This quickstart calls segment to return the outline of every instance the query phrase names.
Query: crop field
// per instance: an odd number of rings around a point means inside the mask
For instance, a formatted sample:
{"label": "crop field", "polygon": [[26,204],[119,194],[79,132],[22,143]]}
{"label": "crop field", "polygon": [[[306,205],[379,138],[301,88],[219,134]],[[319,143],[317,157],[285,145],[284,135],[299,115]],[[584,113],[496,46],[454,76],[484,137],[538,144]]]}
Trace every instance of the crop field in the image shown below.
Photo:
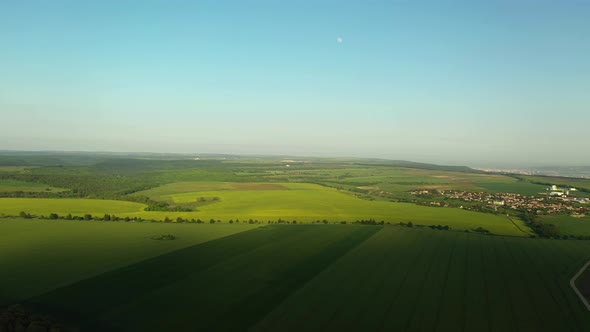
{"label": "crop field", "polygon": [[17,191],[30,192],[62,192],[68,190],[61,188],[57,188],[42,184],[38,183],[13,180],[4,180],[0,179],[0,192],[13,192]]}
{"label": "crop field", "polygon": [[542,220],[548,223],[553,224],[559,227],[561,234],[566,235],[578,236],[579,235],[590,235],[590,216],[586,216],[582,218],[575,217],[563,215],[550,215],[546,216],[542,216]]}
{"label": "crop field", "polygon": [[39,167],[37,166],[0,166],[0,173],[24,173],[30,170],[31,169]]}
{"label": "crop field", "polygon": [[[0,223],[0,306],[11,301],[18,301],[82,279],[168,252],[254,228],[249,224],[231,225],[187,224],[90,222],[54,220],[32,220],[1,218]],[[162,234],[173,234],[178,238],[173,241],[156,241],[149,238]]]}
{"label": "crop field", "polygon": [[270,183],[254,183],[218,182],[196,181],[190,182],[177,182],[171,183],[144,191],[134,194],[137,195],[143,195],[151,198],[155,200],[174,201],[174,195],[188,193],[214,191],[237,190],[287,190],[288,188],[280,184]]}
{"label": "crop field", "polygon": [[[95,330],[148,331],[221,331],[225,330],[280,331],[395,331],[399,330],[464,331],[584,331],[590,324],[590,315],[568,285],[569,278],[590,258],[590,242],[531,239],[391,226],[335,225],[268,225],[187,247],[103,273],[29,298],[24,304],[70,321],[73,325]],[[69,274],[63,261],[55,266],[57,273]],[[45,271],[45,267],[31,264],[30,273]],[[35,251],[19,259],[37,261]],[[205,225],[170,225],[172,227],[193,227],[197,229]],[[208,225],[214,227],[230,228],[238,225]],[[145,226],[112,223],[113,227],[122,226]],[[0,284],[4,283],[5,276],[0,274]],[[84,260],[81,254],[73,259]]]}
{"label": "crop field", "polygon": [[[79,215],[86,213],[102,217],[105,213],[114,214],[120,217],[140,217],[146,219],[162,220],[167,217],[173,220],[177,217],[206,220],[213,219],[222,221],[255,219],[264,222],[279,219],[302,222],[310,222],[326,219],[333,222],[373,219],[392,223],[409,222],[426,225],[447,225],[455,229],[466,230],[482,227],[496,234],[523,236],[529,235],[528,229],[520,220],[503,216],[460,210],[419,206],[414,204],[379,201],[369,201],[354,197],[335,189],[313,184],[295,183],[221,183],[208,182],[203,184],[197,183],[172,184],[138,193],[159,199],[182,203],[197,202],[202,197],[207,198],[216,197],[220,201],[201,206],[193,212],[143,211],[145,205],[130,202],[82,199],[20,199],[0,198],[0,211],[8,215],[17,215],[21,211],[38,215],[51,213]],[[175,193],[179,188],[186,193]]]}
{"label": "crop field", "polygon": [[576,286],[581,293],[586,299],[590,304],[590,268],[589,266],[576,281]]}
{"label": "crop field", "polygon": [[390,228],[386,227],[340,259],[292,295],[260,322],[255,330],[262,331],[283,330],[287,331],[328,330],[369,330],[398,331],[402,330],[445,331],[541,331],[583,331],[590,327],[590,315],[569,288],[568,280],[590,256],[590,244],[582,241],[566,242],[483,236],[465,233],[429,232]]}
{"label": "crop field", "polygon": [[528,181],[532,181],[540,183],[553,184],[564,187],[570,187],[581,188],[590,191],[590,179],[578,178],[570,178],[550,176],[525,176],[521,177],[527,179]]}
{"label": "crop field", "polygon": [[300,170],[296,169],[288,169],[275,170],[259,174],[266,178],[278,181],[289,179],[293,180],[310,181],[337,184],[355,186],[363,186],[370,185],[395,194],[402,194],[408,191],[420,189],[461,190],[491,192],[515,192],[526,195],[534,195],[545,191],[545,186],[531,183],[507,176],[491,174],[487,174],[404,168],[397,168],[373,166],[365,167],[345,168]]}
{"label": "crop field", "polygon": [[52,199],[30,198],[0,198],[0,213],[13,216],[17,216],[21,210],[36,215],[48,215],[51,213],[56,213],[60,215],[72,214],[81,216],[85,214],[102,215],[106,213],[126,215],[142,212],[146,205],[126,201],[85,199]]}

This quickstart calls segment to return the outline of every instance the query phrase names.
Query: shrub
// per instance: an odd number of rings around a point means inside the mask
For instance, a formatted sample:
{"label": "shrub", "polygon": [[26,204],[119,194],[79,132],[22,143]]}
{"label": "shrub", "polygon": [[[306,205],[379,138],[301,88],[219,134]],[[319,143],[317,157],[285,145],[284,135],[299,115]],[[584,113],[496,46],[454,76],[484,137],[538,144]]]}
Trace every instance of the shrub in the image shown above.
{"label": "shrub", "polygon": [[478,227],[478,228],[472,230],[475,232],[486,234],[489,234],[490,232],[490,231],[482,227]]}
{"label": "shrub", "polygon": [[174,235],[170,234],[162,234],[164,235],[160,235],[151,237],[152,240],[174,240],[177,238]]}

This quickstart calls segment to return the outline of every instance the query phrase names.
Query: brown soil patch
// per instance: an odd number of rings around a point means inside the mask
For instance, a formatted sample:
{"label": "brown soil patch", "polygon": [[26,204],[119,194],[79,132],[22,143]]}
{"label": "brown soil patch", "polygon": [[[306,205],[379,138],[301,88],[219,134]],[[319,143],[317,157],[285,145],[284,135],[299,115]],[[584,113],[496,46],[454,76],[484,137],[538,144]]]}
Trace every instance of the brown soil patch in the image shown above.
{"label": "brown soil patch", "polygon": [[233,183],[232,186],[234,190],[287,190],[288,188],[278,184],[263,183],[259,184],[251,183]]}
{"label": "brown soil patch", "polygon": [[356,189],[367,190],[378,190],[379,188],[380,187],[372,186],[360,186],[355,188],[358,188]]}

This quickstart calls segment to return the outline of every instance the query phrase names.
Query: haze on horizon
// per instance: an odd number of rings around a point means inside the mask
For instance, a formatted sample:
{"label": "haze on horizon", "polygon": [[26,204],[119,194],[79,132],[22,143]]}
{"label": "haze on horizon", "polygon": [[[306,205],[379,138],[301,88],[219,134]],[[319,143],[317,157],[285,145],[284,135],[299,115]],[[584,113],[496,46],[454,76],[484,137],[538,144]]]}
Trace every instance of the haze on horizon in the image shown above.
{"label": "haze on horizon", "polygon": [[0,134],[0,150],[43,150],[130,151],[372,157],[448,164],[483,165],[590,165],[590,141],[587,134],[590,121],[590,2],[570,0],[560,1],[502,0],[494,1],[383,1],[351,3],[347,1],[193,1],[94,1],[0,1]]}

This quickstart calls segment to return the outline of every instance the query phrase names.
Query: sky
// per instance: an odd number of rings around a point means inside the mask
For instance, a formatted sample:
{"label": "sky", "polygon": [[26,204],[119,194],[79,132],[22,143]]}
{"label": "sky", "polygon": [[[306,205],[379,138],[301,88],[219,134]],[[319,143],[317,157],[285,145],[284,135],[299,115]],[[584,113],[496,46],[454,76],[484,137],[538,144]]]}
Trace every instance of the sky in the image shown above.
{"label": "sky", "polygon": [[368,157],[475,166],[590,165],[590,1],[557,0],[427,1],[219,1],[60,1],[0,1],[0,150],[47,150],[214,153]]}

